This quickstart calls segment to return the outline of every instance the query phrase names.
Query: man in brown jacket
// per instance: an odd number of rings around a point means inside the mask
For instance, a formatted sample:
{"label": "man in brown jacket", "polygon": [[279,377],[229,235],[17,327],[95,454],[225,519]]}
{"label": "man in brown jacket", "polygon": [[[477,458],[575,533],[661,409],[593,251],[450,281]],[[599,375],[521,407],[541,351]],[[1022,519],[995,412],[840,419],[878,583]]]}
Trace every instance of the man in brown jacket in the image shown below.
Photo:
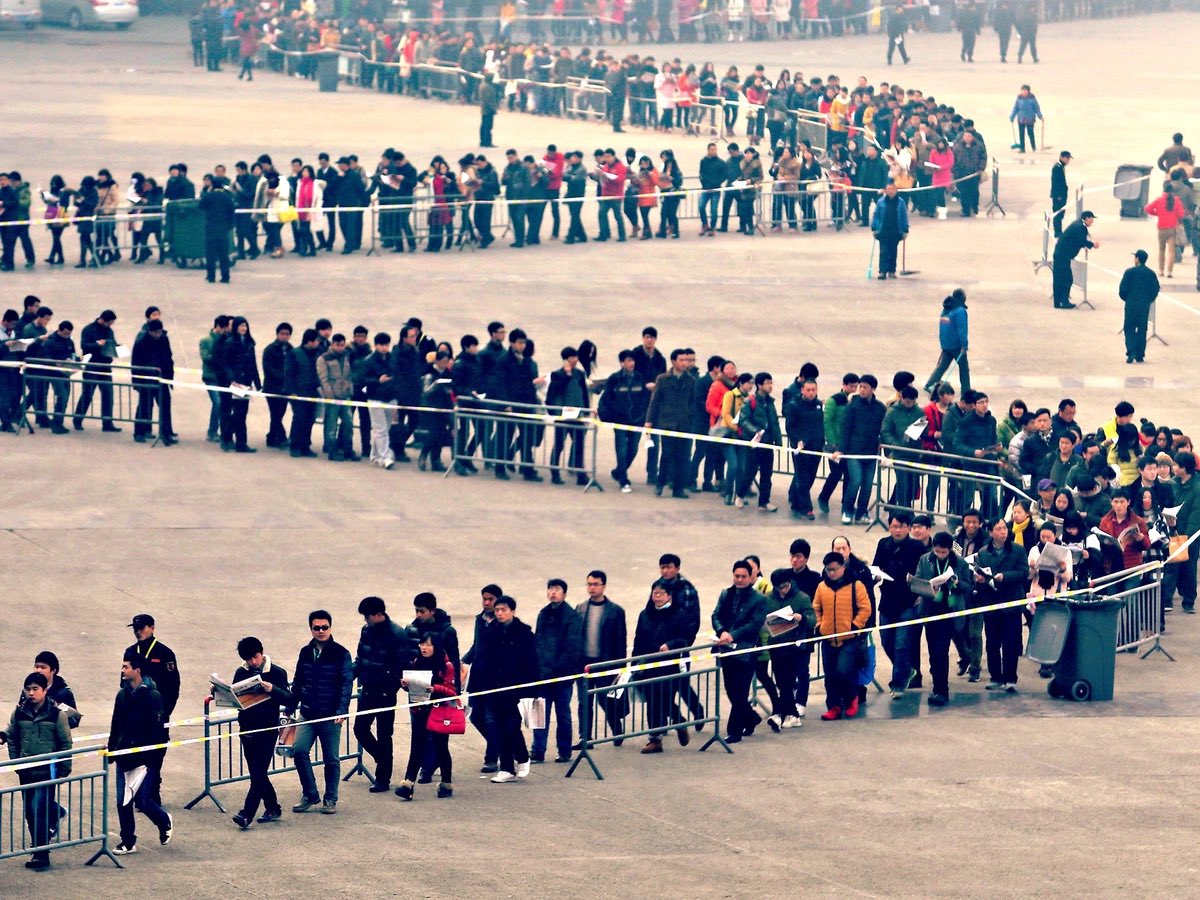
{"label": "man in brown jacket", "polygon": [[353,398],[353,386],[351,378],[352,359],[347,350],[345,335],[339,333],[332,336],[329,349],[316,360],[320,395],[326,402],[324,418],[324,444],[330,461],[357,461],[360,457],[353,452],[354,418],[353,407],[345,403]]}

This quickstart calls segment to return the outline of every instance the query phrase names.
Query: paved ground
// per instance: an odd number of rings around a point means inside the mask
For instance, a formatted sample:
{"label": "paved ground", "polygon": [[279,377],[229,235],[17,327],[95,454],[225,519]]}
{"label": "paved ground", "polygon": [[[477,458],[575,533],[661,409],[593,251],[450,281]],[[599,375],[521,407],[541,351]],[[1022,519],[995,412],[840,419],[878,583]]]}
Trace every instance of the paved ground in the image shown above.
{"label": "paved ground", "polygon": [[[864,722],[831,725],[810,719],[800,733],[752,738],[734,754],[679,752],[641,761],[634,746],[599,751],[605,782],[543,768],[525,785],[496,788],[473,778],[481,746],[474,735],[455,740],[458,796],[449,804],[398,802],[348,785],[338,820],[303,816],[241,838],[212,807],[181,811],[200,784],[200,753],[192,747],[169,754],[166,794],[179,826],[175,845],[129,859],[129,872],[82,871],[83,850],[64,853],[54,874],[36,879],[7,862],[6,896],[45,894],[47,877],[62,895],[127,893],[138,871],[166,895],[289,894],[309,885],[334,895],[488,896],[677,893],[704,895],[1022,895],[1035,884],[1056,895],[1189,890],[1196,700],[1179,690],[1197,675],[1194,620],[1171,620],[1166,644],[1179,659],[1119,657],[1115,703],[1082,708],[1049,701],[1033,671],[1023,671],[1019,698],[990,698],[961,683],[951,706],[932,715],[916,696],[890,711],[877,699]],[[826,393],[844,369],[925,372],[936,356],[936,312],[946,291],[961,283],[971,296],[973,369],[999,409],[1013,395],[1048,404],[1069,392],[1091,426],[1125,396],[1154,420],[1193,430],[1194,292],[1179,278],[1158,322],[1169,342],[1133,373],[1122,364],[1119,304],[1104,276],[1092,280],[1098,310],[1058,314],[1049,307],[1049,275],[1032,276],[1052,154],[1020,158],[1008,151],[1004,120],[1021,79],[1032,79],[1050,119],[1047,140],[1076,154],[1071,183],[1104,184],[1119,162],[1153,162],[1173,130],[1194,131],[1170,92],[1155,90],[1163,58],[1182,59],[1200,17],[1180,16],[1043,28],[1040,66],[1000,66],[983,41],[975,67],[959,65],[954,36],[917,36],[909,68],[885,68],[880,37],[831,43],[681,48],[683,57],[867,76],[902,78],[974,114],[1002,166],[1005,219],[916,224],[909,254],[915,277],[883,286],[863,279],[869,243],[857,234],[707,241],[700,253],[690,225],[679,243],[470,253],[438,257],[257,261],[221,290],[173,268],[18,273],[0,280],[5,306],[32,291],[80,325],[106,305],[119,312],[118,337],[131,338],[146,304],[162,305],[181,367],[198,366],[196,343],[215,311],[247,312],[262,343],[278,319],[395,329],[410,314],[422,315],[434,336],[453,339],[495,317],[529,329],[550,361],[558,346],[592,337],[607,362],[653,321],[666,349],[685,343],[785,377],[810,357],[823,368]],[[232,460],[201,440],[207,405],[201,393],[177,390],[178,448],[148,448],[98,434],[6,438],[0,468],[7,490],[0,549],[7,571],[26,575],[5,609],[16,642],[0,678],[15,685],[37,648],[54,647],[80,697],[86,734],[105,730],[129,615],[153,611],[185,672],[181,716],[198,714],[207,672],[231,670],[237,637],[256,632],[290,669],[311,607],[332,607],[338,638],[354,643],[356,600],[375,592],[403,612],[411,595],[432,587],[466,631],[480,584],[496,579],[533,619],[548,575],[565,575],[577,600],[588,568],[609,570],[612,597],[635,611],[661,552],[677,551],[709,607],[734,558],[755,551],[773,568],[799,533],[822,549],[836,532],[694,499],[686,507],[648,494],[591,493],[289,460],[272,453]],[[147,19],[129,33],[0,34],[0,70],[24,87],[6,97],[6,159],[36,185],[108,166],[120,177],[185,158],[196,172],[268,150],[278,159],[402,146],[416,160],[473,148],[474,112],[349,90],[320,96],[312,84],[262,74],[252,85],[190,68],[182,23]],[[587,149],[613,141],[601,126],[502,116],[496,140],[532,151],[550,142]],[[1097,193],[1099,264],[1119,272],[1136,246],[1153,247],[1152,224],[1117,219],[1115,200]],[[852,533],[856,549],[869,556],[879,533]],[[676,151],[694,161],[703,142],[674,139]],[[656,135],[628,135],[640,151],[662,146]],[[266,410],[254,408],[251,428],[260,443]]]}

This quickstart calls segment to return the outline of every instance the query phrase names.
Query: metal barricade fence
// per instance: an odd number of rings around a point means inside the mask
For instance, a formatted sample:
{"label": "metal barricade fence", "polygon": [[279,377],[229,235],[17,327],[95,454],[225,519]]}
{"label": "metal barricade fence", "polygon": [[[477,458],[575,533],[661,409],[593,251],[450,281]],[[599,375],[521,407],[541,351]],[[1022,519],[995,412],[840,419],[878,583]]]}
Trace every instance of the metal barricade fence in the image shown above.
{"label": "metal barricade fence", "polygon": [[[581,747],[564,777],[571,777],[584,761],[598,780],[604,780],[591,750],[599,744],[618,744],[625,740],[640,737],[668,738],[673,730],[678,734],[681,745],[690,741],[689,728],[700,730],[711,724],[714,732],[698,750],[703,752],[716,742],[729,753],[733,752],[721,735],[722,671],[716,661],[706,662],[702,668],[689,669],[687,655],[696,650],[711,651],[711,645],[705,644],[677,651],[628,658],[585,667],[585,677],[579,682]],[[620,673],[628,666],[636,666],[662,660],[680,661],[634,673],[628,681]]]}
{"label": "metal barricade fence", "polygon": [[536,469],[576,478],[584,490],[604,488],[596,481],[597,424],[588,411],[580,411],[574,416],[548,414],[545,408],[520,404],[503,404],[509,410],[526,411],[526,415],[509,415],[498,409],[455,407],[453,414],[453,462],[457,464],[480,461],[490,468],[518,468],[528,480],[537,480]]}
{"label": "metal barricade fence", "polygon": [[[1015,486],[997,474],[998,466],[992,461],[885,446],[884,454],[876,468],[876,493],[872,526],[886,524],[886,514],[897,509],[946,519],[948,525],[957,524],[965,510],[972,507],[979,508],[985,519],[1000,514],[1013,499],[1027,496]],[[925,458],[938,461],[926,463]]]}
{"label": "metal barricade fence", "polygon": [[[241,741],[237,739],[239,729],[235,710],[230,710],[230,718],[211,716],[212,702],[206,699],[204,706],[204,790],[185,805],[185,809],[191,809],[208,797],[222,813],[227,812],[212,790],[220,786],[249,781],[251,777],[244,758]],[[342,762],[353,761],[355,766],[341,779],[346,782],[361,772],[373,785],[374,779],[363,763],[363,749],[353,734],[352,718],[348,716],[342,727],[342,751],[337,759]],[[297,771],[291,756],[282,756],[277,753],[272,756],[271,776]],[[315,769],[322,764],[321,741],[315,741],[310,752],[312,763]],[[360,696],[356,693],[351,701],[357,706]]]}
{"label": "metal barricade fence", "polygon": [[[1163,653],[1170,661],[1175,660],[1161,644],[1161,636],[1165,622],[1162,601],[1162,569],[1148,573],[1149,581],[1132,587],[1127,587],[1127,581],[1110,582],[1110,587],[1125,588],[1117,593],[1102,595],[1109,599],[1124,600],[1125,606],[1118,619],[1117,652],[1135,652],[1147,643],[1151,646],[1139,657],[1144,659],[1156,652]],[[1114,573],[1114,578],[1121,573]]]}
{"label": "metal barricade fence", "polygon": [[[85,864],[90,866],[103,856],[109,859],[119,868],[123,867],[108,847],[109,803],[113,796],[113,784],[110,778],[110,760],[105,756],[98,769],[0,789],[0,860],[29,855],[39,852],[56,852],[70,847],[95,844],[100,846]],[[44,762],[52,765],[57,760],[97,754],[99,747],[80,747],[64,753],[54,753],[15,759],[14,764]],[[44,839],[39,840],[34,831],[44,833]]]}
{"label": "metal barricade fence", "polygon": [[[21,374],[28,393],[23,396],[19,411],[24,418],[19,421],[18,435],[26,428],[32,435],[35,429],[29,419],[30,409],[38,422],[48,420],[62,424],[65,418],[95,420],[108,424],[119,422],[146,426],[158,434],[160,404],[143,403],[141,392],[146,391],[160,395],[168,389],[157,381],[147,386],[135,385],[131,380],[138,377],[158,379],[162,375],[158,368],[123,365],[116,362],[99,365],[90,363],[51,360],[27,359]],[[111,402],[111,415],[105,415],[104,410]],[[112,376],[124,376],[127,380],[118,380]],[[49,401],[52,392],[54,396],[53,406]]]}

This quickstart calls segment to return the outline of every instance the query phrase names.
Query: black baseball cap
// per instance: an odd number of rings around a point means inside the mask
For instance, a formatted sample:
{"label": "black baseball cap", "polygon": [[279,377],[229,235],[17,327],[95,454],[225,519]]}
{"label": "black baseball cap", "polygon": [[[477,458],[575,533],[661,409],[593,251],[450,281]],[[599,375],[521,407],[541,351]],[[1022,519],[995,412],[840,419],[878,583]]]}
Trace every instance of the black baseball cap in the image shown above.
{"label": "black baseball cap", "polygon": [[139,629],[147,626],[152,627],[155,625],[155,620],[150,614],[136,614],[128,627]]}

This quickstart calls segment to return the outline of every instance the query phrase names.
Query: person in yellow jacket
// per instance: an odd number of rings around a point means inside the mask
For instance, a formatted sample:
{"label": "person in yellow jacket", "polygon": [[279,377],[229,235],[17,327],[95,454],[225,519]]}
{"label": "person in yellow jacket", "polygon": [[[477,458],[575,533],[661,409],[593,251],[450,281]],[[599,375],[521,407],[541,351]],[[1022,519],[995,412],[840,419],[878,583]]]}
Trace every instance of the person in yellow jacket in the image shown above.
{"label": "person in yellow jacket", "polygon": [[[840,553],[831,550],[823,559],[824,575],[813,596],[813,608],[817,618],[817,631],[821,636],[843,635],[865,629],[871,617],[872,605],[864,585],[860,580],[847,577],[846,561]],[[855,635],[831,638],[821,643],[825,679],[827,712],[822,715],[822,720],[831,721],[844,717],[853,718],[858,710],[858,687],[855,676],[859,668],[865,645],[864,637]]]}
{"label": "person in yellow jacket", "polygon": [[[725,430],[724,437],[734,439],[742,437],[740,419],[743,405],[748,397],[753,394],[755,389],[754,376],[750,373],[743,373],[737,377],[736,385],[721,398],[721,423]],[[723,444],[725,461],[725,479],[722,486],[726,506],[734,505],[736,490],[745,467],[747,447],[732,443]],[[744,504],[741,499],[737,497],[737,505],[740,509]]]}

